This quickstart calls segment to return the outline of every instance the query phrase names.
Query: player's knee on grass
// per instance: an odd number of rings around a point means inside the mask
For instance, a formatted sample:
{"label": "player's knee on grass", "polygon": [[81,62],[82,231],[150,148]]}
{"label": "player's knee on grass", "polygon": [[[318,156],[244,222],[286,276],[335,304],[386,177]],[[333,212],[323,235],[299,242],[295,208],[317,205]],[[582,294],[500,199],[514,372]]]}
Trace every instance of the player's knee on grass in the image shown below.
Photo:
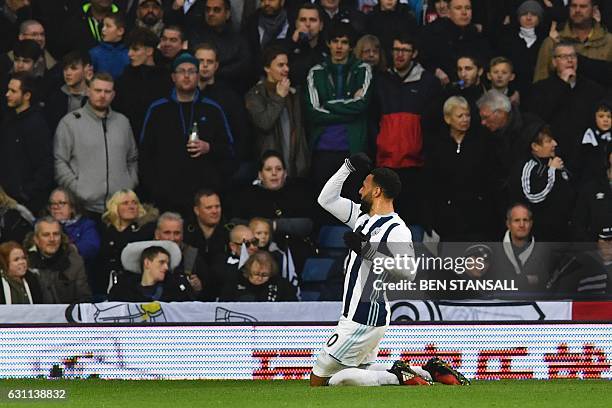
{"label": "player's knee on grass", "polygon": [[312,375],[316,376],[316,377],[328,379],[338,372],[349,367],[342,364],[337,360],[329,355],[325,350],[321,350],[313,367],[312,371]]}
{"label": "player's knee on grass", "polygon": [[329,385],[328,383],[330,378],[328,376],[327,378],[321,377],[318,376],[313,373],[311,373],[310,378],[310,386],[312,387],[325,386]]}

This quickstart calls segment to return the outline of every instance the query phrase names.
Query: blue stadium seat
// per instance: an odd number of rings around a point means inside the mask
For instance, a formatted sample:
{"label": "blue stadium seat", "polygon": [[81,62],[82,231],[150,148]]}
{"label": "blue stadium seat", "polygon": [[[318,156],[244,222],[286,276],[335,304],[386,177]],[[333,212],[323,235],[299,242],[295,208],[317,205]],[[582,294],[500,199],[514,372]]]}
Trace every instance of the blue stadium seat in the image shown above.
{"label": "blue stadium seat", "polygon": [[344,256],[346,252],[346,248],[343,237],[346,232],[351,231],[350,227],[344,226],[339,226],[330,225],[328,226],[322,226],[319,233],[318,243],[320,250],[320,254],[323,256],[338,257]]}
{"label": "blue stadium seat", "polygon": [[304,301],[319,301],[321,297],[321,292],[319,291],[313,290],[303,291],[305,290],[301,291],[301,300]]}
{"label": "blue stadium seat", "polygon": [[335,260],[330,258],[307,258],[302,271],[301,277],[301,281],[305,283],[312,282],[325,282],[327,279],[332,268],[334,264]]}

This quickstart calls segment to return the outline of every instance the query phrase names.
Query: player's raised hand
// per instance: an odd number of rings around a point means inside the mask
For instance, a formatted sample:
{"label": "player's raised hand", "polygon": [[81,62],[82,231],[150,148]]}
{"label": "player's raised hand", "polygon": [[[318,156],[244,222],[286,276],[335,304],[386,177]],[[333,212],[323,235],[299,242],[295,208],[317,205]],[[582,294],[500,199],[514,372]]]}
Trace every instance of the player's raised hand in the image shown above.
{"label": "player's raised hand", "polygon": [[349,158],[347,163],[352,172],[358,171],[359,172],[368,172],[372,169],[373,165],[371,160],[365,153],[361,152],[353,155]]}
{"label": "player's raised hand", "polygon": [[346,246],[353,251],[358,255],[361,255],[363,245],[366,240],[366,236],[360,233],[351,231],[345,233],[343,237]]}

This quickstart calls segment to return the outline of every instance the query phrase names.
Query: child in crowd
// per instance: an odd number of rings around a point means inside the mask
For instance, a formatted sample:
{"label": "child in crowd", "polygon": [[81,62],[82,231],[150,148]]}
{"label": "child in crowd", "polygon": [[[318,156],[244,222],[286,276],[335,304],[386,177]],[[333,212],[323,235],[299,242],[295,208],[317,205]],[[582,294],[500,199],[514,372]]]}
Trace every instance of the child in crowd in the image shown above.
{"label": "child in crowd", "polygon": [[96,72],[108,72],[115,80],[122,74],[124,69],[130,62],[128,55],[128,48],[122,43],[126,28],[125,18],[119,13],[114,13],[105,17],[103,21],[102,36],[103,42],[89,51],[94,70]]}
{"label": "child in crowd", "polygon": [[[249,227],[253,232],[254,236],[258,239],[258,246],[260,250],[265,250],[271,253],[279,267],[280,275],[294,286],[298,288],[298,278],[295,270],[295,266],[293,262],[289,248],[285,251],[281,250],[277,243],[272,240],[272,224],[268,219],[260,217],[254,217],[249,222]],[[299,288],[298,290],[298,297],[299,295]]]}
{"label": "child in crowd", "polygon": [[487,77],[490,82],[491,88],[499,91],[510,98],[511,103],[517,107],[520,103],[520,96],[518,91],[514,88],[513,83],[515,76],[512,61],[505,57],[495,57],[490,62]]}
{"label": "child in crowd", "polygon": [[594,117],[594,124],[585,131],[582,140],[582,156],[584,164],[582,178],[585,181],[591,180],[595,178],[600,178],[605,176],[608,162],[608,155],[611,150],[612,144],[612,101],[604,100],[596,105]]}

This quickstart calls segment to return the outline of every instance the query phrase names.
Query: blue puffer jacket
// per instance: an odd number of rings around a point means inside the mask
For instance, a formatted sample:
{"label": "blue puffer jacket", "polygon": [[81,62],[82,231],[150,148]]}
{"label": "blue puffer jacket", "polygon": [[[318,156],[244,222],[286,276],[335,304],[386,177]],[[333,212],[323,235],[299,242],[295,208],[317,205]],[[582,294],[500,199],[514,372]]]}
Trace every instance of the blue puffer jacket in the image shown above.
{"label": "blue puffer jacket", "polygon": [[100,249],[100,236],[96,228],[95,222],[89,218],[81,217],[77,221],[73,222],[64,223],[63,227],[64,231],[76,246],[80,255],[82,256],[86,264],[94,259],[97,255]]}
{"label": "blue puffer jacket", "polygon": [[115,43],[101,42],[100,44],[89,50],[89,52],[93,67],[95,72],[107,72],[116,80],[123,72],[125,67],[129,65],[128,50],[122,43]]}

